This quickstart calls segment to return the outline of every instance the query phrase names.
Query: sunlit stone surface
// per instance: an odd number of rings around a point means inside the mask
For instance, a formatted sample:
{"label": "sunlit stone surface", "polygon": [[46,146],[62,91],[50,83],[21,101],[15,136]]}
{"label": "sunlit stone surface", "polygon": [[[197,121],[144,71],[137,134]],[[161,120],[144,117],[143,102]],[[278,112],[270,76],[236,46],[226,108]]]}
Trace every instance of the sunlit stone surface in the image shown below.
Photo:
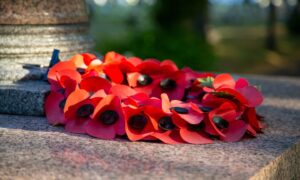
{"label": "sunlit stone surface", "polygon": [[[60,58],[66,59],[77,53],[91,51],[93,46],[93,40],[88,34],[88,17],[84,0],[58,0],[54,1],[44,0],[0,0],[0,81],[15,81],[27,79],[42,79],[41,73],[45,71],[42,67],[48,65],[53,49],[58,49],[62,52]],[[34,67],[29,67],[28,64],[34,64]]]}

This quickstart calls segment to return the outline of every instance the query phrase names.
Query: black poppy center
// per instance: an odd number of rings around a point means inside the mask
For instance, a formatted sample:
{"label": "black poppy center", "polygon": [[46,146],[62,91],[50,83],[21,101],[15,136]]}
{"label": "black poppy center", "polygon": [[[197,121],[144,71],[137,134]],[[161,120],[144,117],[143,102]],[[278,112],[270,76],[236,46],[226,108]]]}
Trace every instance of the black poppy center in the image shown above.
{"label": "black poppy center", "polygon": [[94,106],[91,104],[84,104],[86,105],[81,105],[83,106],[79,107],[76,113],[78,117],[82,118],[86,118],[90,116],[93,112],[94,110]]}
{"label": "black poppy center", "polygon": [[229,124],[228,121],[227,121],[224,119],[218,116],[214,116],[216,117],[213,117],[213,121],[216,126],[220,129],[223,129],[228,128]]}
{"label": "black poppy center", "polygon": [[99,119],[103,124],[107,125],[111,125],[115,123],[119,118],[119,116],[117,112],[113,110],[107,110],[103,112],[102,112],[99,117]]}
{"label": "black poppy center", "polygon": [[204,112],[209,112],[213,109],[212,108],[203,106],[204,107],[200,107],[198,108]]}
{"label": "black poppy center", "polygon": [[207,92],[202,92],[198,95],[198,99],[201,101],[205,95],[206,93]]}
{"label": "black poppy center", "polygon": [[181,114],[188,114],[189,110],[188,112],[188,109],[180,107],[172,107],[171,110],[173,110],[178,113]]}
{"label": "black poppy center", "polygon": [[153,80],[149,75],[142,74],[139,76],[137,81],[140,86],[145,86],[151,84]]}
{"label": "black poppy center", "polygon": [[77,72],[81,74],[81,75],[85,73],[85,69],[83,68],[77,68],[77,70],[76,68]]}
{"label": "black poppy center", "polygon": [[204,121],[203,121],[198,124],[188,124],[188,128],[193,131],[201,131],[205,126]]}
{"label": "black poppy center", "polygon": [[147,123],[147,118],[143,115],[135,115],[131,117],[130,118],[128,122],[129,127],[130,127],[135,130],[143,130],[145,127]]}
{"label": "black poppy center", "polygon": [[168,116],[164,116],[166,117],[161,117],[158,122],[159,127],[164,130],[171,130],[175,129],[175,126],[172,121],[172,118]]}
{"label": "black poppy center", "polygon": [[64,100],[60,101],[59,106],[61,109],[64,109],[66,103],[66,99],[62,99]]}
{"label": "black poppy center", "polygon": [[65,89],[59,89],[58,92],[62,94],[64,94],[65,93]]}
{"label": "black poppy center", "polygon": [[175,89],[177,85],[175,80],[167,78],[167,79],[162,80],[160,83],[160,87],[164,90],[171,90]]}

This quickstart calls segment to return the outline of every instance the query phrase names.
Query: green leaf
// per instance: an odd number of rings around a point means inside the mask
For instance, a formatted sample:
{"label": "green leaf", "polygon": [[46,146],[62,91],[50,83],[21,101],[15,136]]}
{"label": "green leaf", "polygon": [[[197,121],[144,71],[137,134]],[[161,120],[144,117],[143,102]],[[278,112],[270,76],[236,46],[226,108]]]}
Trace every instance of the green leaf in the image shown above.
{"label": "green leaf", "polygon": [[213,88],[213,84],[214,78],[212,77],[207,77],[205,78],[199,78],[197,79],[198,81],[201,85],[201,86],[206,87]]}

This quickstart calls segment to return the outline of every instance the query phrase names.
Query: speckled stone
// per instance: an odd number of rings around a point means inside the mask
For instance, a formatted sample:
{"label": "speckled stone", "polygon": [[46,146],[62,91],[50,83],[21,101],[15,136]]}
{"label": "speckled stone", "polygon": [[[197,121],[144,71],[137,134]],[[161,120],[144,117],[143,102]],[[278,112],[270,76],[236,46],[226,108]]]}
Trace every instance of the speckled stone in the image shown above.
{"label": "speckled stone", "polygon": [[88,17],[85,0],[58,0],[54,1],[44,0],[1,0],[0,3],[0,81],[15,81],[32,77],[31,80],[35,80],[39,74],[36,74],[37,71],[33,72],[34,76],[28,76],[24,77],[24,74],[28,74],[28,69],[22,67],[29,64],[34,65],[47,66],[49,63],[53,49],[60,49],[60,59],[65,60],[78,53],[91,52],[95,43],[89,33]]}
{"label": "speckled stone", "polygon": [[45,0],[0,0],[0,24],[58,24],[77,23],[88,22],[88,17],[86,11],[85,0],[57,0],[53,1]]}
{"label": "speckled stone", "polygon": [[40,116],[44,115],[44,108],[43,110],[44,103],[44,99],[46,94],[49,90],[49,86],[46,82],[40,81],[28,81],[12,83],[13,82],[6,82],[2,81],[0,84],[0,113],[10,114],[25,115],[29,115]]}
{"label": "speckled stone", "polygon": [[[75,25],[41,25],[37,26],[28,25],[24,26],[6,25],[0,26],[0,80],[8,80],[12,81],[24,79],[24,74],[28,74],[28,70],[32,74],[30,69],[26,68],[28,64],[43,66],[47,66],[49,63],[53,49],[59,49],[61,52],[59,57],[63,60],[68,59],[78,53],[91,52],[94,44],[93,39],[88,34],[88,26],[85,24],[79,24]],[[37,79],[32,76],[31,75],[32,79]],[[25,77],[28,79],[29,76]]]}
{"label": "speckled stone", "polygon": [[266,98],[264,103],[257,111],[265,117],[266,128],[263,134],[259,134],[257,138],[245,139],[236,143],[227,143],[219,142],[209,145],[192,145],[188,144],[172,145],[150,142],[129,142],[123,139],[112,141],[102,140],[83,135],[66,133],[62,127],[49,126],[46,119],[42,117],[0,115],[0,179],[132,179],[300,179],[300,98],[300,81],[296,78],[257,76],[249,76],[252,82],[258,85],[262,85],[262,90]]}

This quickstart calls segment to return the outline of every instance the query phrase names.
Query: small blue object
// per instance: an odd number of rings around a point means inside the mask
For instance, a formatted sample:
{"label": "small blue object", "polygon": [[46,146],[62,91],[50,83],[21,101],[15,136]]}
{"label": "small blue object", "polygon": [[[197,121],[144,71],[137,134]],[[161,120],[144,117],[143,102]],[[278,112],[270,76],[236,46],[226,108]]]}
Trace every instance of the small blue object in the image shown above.
{"label": "small blue object", "polygon": [[49,68],[53,67],[54,65],[60,62],[59,56],[60,50],[56,49],[54,49],[52,55],[49,66]]}
{"label": "small blue object", "polygon": [[45,81],[48,81],[47,76],[50,68],[54,66],[56,64],[60,62],[59,56],[60,50],[56,49],[54,49],[52,55],[49,65],[49,66],[45,75],[44,78]]}

